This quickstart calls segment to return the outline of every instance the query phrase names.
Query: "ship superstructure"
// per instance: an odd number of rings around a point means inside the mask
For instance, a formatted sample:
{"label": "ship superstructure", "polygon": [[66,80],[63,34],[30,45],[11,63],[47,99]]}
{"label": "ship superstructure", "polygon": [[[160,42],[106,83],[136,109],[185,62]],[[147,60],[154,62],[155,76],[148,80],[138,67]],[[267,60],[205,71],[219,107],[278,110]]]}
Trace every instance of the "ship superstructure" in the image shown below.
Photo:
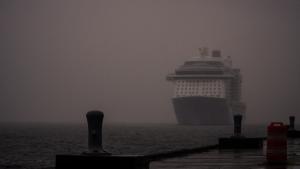
{"label": "ship superstructure", "polygon": [[213,50],[210,56],[207,48],[199,48],[200,56],[194,57],[184,63],[183,65],[176,69],[175,73],[167,75],[167,80],[174,82],[174,94],[172,100],[178,123],[181,124],[210,125],[224,125],[232,123],[232,115],[236,113],[243,114],[245,110],[245,106],[241,101],[241,75],[239,69],[232,68],[231,57],[222,58],[220,50]]}

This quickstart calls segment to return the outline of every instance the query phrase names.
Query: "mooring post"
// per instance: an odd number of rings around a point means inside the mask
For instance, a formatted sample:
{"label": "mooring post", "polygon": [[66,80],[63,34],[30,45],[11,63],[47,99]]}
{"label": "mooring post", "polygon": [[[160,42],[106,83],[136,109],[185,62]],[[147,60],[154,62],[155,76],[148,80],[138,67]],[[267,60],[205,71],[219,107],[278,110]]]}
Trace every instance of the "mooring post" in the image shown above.
{"label": "mooring post", "polygon": [[86,116],[88,124],[88,146],[89,152],[87,153],[95,153],[104,155],[109,153],[103,150],[102,143],[102,125],[104,116],[103,112],[94,110],[95,111],[91,111],[87,112]]}
{"label": "mooring post", "polygon": [[236,137],[240,137],[241,135],[242,121],[242,115],[234,115],[234,136]]}
{"label": "mooring post", "polygon": [[295,130],[295,126],[294,128],[295,124],[295,116],[289,116],[289,130]]}
{"label": "mooring post", "polygon": [[249,138],[242,135],[242,115],[238,114],[233,116],[234,124],[234,135],[228,138],[219,138],[219,148],[224,149],[228,149],[226,148],[232,149],[232,148],[236,149],[261,148],[263,145],[263,138],[255,137],[257,138]]}
{"label": "mooring post", "polygon": [[56,169],[76,168],[81,169],[95,169],[101,168],[106,169],[110,168],[115,169],[149,169],[150,160],[147,156],[139,155],[114,155],[107,152],[103,150],[102,143],[102,125],[104,114],[100,111],[94,111],[96,110],[87,112],[86,116],[88,124],[88,147],[89,151],[81,154],[62,154],[56,155]]}

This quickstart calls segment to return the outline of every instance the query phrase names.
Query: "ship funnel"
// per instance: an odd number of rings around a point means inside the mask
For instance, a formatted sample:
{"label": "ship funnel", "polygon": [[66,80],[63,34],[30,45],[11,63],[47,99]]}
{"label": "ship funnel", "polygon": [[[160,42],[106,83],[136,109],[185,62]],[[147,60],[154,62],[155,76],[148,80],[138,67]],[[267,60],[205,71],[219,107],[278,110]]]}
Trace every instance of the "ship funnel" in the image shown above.
{"label": "ship funnel", "polygon": [[221,51],[219,50],[213,50],[212,53],[212,57],[221,57]]}
{"label": "ship funnel", "polygon": [[208,56],[208,52],[209,54],[208,50],[209,51],[207,47],[202,47],[204,48],[198,48],[199,52],[201,57],[205,57]]}

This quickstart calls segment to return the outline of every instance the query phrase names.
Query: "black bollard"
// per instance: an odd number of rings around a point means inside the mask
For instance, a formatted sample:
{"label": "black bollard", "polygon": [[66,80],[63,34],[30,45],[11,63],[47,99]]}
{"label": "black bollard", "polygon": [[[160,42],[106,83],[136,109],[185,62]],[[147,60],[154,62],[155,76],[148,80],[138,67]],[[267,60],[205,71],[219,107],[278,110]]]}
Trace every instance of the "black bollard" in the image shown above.
{"label": "black bollard", "polygon": [[263,139],[265,138],[248,138],[242,135],[242,115],[238,114],[239,115],[234,115],[234,135],[228,138],[219,138],[219,148],[222,149],[236,149],[261,148],[263,145]]}
{"label": "black bollard", "polygon": [[87,153],[95,153],[103,155],[109,154],[109,153],[103,150],[102,143],[102,130],[103,116],[104,118],[103,112],[93,110],[95,111],[91,111],[87,112],[86,116],[88,124],[88,146],[89,152]]}
{"label": "black bollard", "polygon": [[287,134],[288,138],[300,138],[300,131],[295,129],[295,116],[289,116],[289,123],[288,132]]}
{"label": "black bollard", "polygon": [[243,135],[241,135],[242,121],[242,115],[234,115],[234,135],[235,137],[239,137]]}
{"label": "black bollard", "polygon": [[151,159],[146,156],[138,155],[113,155],[103,150],[102,145],[102,125],[104,114],[100,111],[89,111],[86,115],[87,120],[88,124],[88,145],[89,151],[78,155],[74,154],[62,154],[56,155],[56,169],[76,168],[81,169],[97,169],[102,168],[106,169],[110,168],[115,169],[113,168],[120,169],[149,169],[149,164]]}
{"label": "black bollard", "polygon": [[295,124],[294,126],[295,122],[295,116],[289,116],[289,130],[295,130],[295,126],[294,128]]}

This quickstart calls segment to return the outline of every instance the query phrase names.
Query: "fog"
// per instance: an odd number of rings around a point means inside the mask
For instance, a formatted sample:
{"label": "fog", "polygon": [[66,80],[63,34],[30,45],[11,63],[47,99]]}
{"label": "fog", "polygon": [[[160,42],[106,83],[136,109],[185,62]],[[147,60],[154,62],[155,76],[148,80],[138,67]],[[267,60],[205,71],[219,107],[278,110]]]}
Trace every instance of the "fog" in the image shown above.
{"label": "fog", "polygon": [[125,0],[81,0],[62,0],[35,1],[1,0],[0,8],[0,122],[83,122],[86,111],[97,109],[105,112],[105,123],[176,123],[171,100],[173,93],[173,85],[164,78],[190,57],[198,55],[198,48],[205,46],[211,49],[221,49],[223,57],[231,55],[234,67],[240,68],[243,76],[243,101],[247,104],[246,123],[267,123],[271,121],[287,121],[289,115],[296,115],[296,121],[300,121],[300,105],[299,101],[300,89],[300,0],[294,0]]}

